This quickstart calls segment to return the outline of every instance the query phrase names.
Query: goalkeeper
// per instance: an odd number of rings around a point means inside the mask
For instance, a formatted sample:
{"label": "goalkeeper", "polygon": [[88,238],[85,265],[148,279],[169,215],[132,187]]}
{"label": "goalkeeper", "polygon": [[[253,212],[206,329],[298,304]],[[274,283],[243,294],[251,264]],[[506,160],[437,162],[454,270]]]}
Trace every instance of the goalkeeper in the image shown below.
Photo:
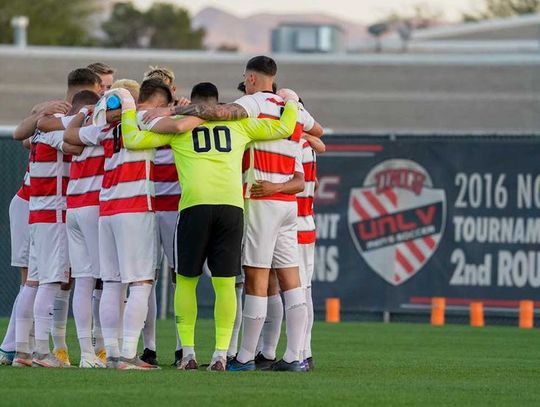
{"label": "goalkeeper", "polygon": [[[180,206],[180,212],[175,241],[175,262],[176,276],[175,311],[178,330],[183,347],[184,356],[178,368],[186,370],[198,368],[194,347],[194,332],[197,315],[196,287],[206,259],[212,275],[212,282],[215,293],[215,305],[214,309],[216,340],[215,350],[208,370],[224,371],[226,367],[226,354],[231,337],[236,311],[235,278],[241,270],[241,245],[243,233],[243,210],[242,159],[246,145],[253,140],[268,140],[286,138],[293,133],[297,119],[298,108],[295,101],[288,101],[280,120],[270,119],[245,119],[237,121],[194,123],[199,126],[185,133],[164,135],[138,129],[135,109],[125,109],[122,114],[122,130],[124,145],[129,149],[146,149],[170,145],[173,151],[179,179],[183,191]],[[218,104],[218,90],[212,83],[200,83],[193,88],[191,99],[195,103]],[[155,107],[167,106],[165,101],[160,104]]]}

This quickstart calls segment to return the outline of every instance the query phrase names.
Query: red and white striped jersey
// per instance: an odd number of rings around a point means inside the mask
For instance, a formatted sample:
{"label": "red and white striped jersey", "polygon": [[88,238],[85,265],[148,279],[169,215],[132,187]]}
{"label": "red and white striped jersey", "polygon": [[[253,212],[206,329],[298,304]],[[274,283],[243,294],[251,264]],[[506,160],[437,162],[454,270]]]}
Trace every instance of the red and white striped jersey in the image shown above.
{"label": "red and white striped jersey", "polygon": [[[67,190],[67,207],[68,209],[99,205],[99,196],[102,184],[104,171],[104,148],[100,145],[96,146],[86,146],[80,156],[73,156],[71,163],[70,173],[70,177]],[[79,133],[85,135],[81,137],[92,138],[93,132],[97,138],[103,129],[100,127],[90,125],[80,129]]]}
{"label": "red and white striped jersey", "polygon": [[[313,118],[305,109],[300,108],[297,125],[292,135],[287,139],[272,141],[254,141],[244,155],[243,168],[246,193],[245,198],[256,199],[291,201],[295,201],[295,195],[278,193],[260,198],[251,198],[248,191],[255,180],[264,180],[276,183],[283,183],[289,181],[294,176],[295,168],[295,157],[297,153],[302,132],[311,130],[315,123]],[[270,118],[279,119],[285,104],[282,98],[270,92],[258,92],[252,95],[245,95],[234,102],[244,108],[250,117],[259,118]]]}
{"label": "red and white striped jersey", "polygon": [[155,211],[178,211],[179,207],[179,203],[181,196],[181,187],[178,180],[178,175],[171,147],[169,145],[156,149],[155,162],[154,182],[155,188]]}
{"label": "red and white striped jersey", "polygon": [[313,206],[316,182],[316,155],[308,142],[304,140],[302,147],[302,162],[304,173],[304,178],[305,186],[304,191],[297,194],[298,214],[297,222],[298,226],[298,244],[311,244],[316,242],[316,230],[314,218],[314,210]]}
{"label": "red and white striped jersey", "polygon": [[[120,123],[104,126],[99,133],[95,132],[91,134],[80,133],[81,141],[87,145],[102,145],[104,150],[104,174],[99,197],[100,203],[100,216],[109,216],[124,213],[146,212],[155,210],[155,193],[153,179],[155,149],[135,151],[124,148],[123,143]],[[142,122],[143,111],[138,113],[140,129],[149,130],[156,122],[152,122],[149,127]]]}
{"label": "red and white striped jersey", "polygon": [[22,199],[26,201],[29,201],[30,197],[30,181],[29,166],[30,164],[28,163],[24,176],[23,181],[23,183],[19,189],[16,194],[18,196]]}
{"label": "red and white striped jersey", "polygon": [[29,223],[65,223],[66,193],[69,176],[69,169],[71,156],[62,153],[63,139],[63,131],[56,131],[45,133],[37,131],[32,138],[29,172],[30,176]]}

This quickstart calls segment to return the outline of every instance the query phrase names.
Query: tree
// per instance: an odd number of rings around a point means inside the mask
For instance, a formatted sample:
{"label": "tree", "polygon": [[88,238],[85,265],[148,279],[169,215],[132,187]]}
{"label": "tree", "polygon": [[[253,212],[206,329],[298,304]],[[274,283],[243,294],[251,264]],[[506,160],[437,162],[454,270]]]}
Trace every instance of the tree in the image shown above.
{"label": "tree", "polygon": [[28,43],[32,45],[64,45],[68,46],[79,45],[90,45],[93,41],[87,30],[89,17],[100,8],[95,0],[17,0],[0,0],[0,43],[13,43],[13,31],[11,25],[11,18],[22,15],[29,17],[28,36]]}
{"label": "tree", "polygon": [[185,9],[164,3],[156,3],[145,12],[139,11],[130,3],[116,3],[110,19],[104,23],[102,27],[107,36],[105,45],[115,47],[148,47],[166,49],[201,49],[205,33],[203,29],[193,30],[189,13]]}
{"label": "tree", "polygon": [[540,0],[485,0],[484,10],[471,14],[463,14],[463,20],[467,22],[484,20],[488,19],[509,17],[526,14],[536,13],[540,11]]}

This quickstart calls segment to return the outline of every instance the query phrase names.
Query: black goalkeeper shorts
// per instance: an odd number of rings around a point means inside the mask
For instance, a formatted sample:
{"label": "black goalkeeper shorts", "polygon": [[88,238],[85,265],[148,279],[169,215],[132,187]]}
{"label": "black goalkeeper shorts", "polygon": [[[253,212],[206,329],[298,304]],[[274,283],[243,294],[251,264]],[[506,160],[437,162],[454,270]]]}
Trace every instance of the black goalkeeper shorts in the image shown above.
{"label": "black goalkeeper shorts", "polygon": [[243,210],[239,207],[228,205],[197,205],[185,209],[180,212],[176,233],[174,246],[175,268],[176,273],[186,277],[196,277],[202,274],[204,261],[208,259],[208,266],[213,277],[233,277],[240,274],[241,266],[241,248],[243,233]]}

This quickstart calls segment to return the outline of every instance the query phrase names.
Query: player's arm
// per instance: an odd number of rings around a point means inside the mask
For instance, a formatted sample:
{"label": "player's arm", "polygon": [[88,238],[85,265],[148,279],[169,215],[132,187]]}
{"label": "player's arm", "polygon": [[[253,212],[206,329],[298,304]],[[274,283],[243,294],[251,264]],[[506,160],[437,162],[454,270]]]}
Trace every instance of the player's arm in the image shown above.
{"label": "player's arm", "polygon": [[304,176],[303,172],[295,172],[294,177],[290,180],[286,182],[282,183],[274,183],[267,181],[256,181],[251,187],[251,196],[256,197],[262,197],[272,195],[278,193],[291,194],[291,195],[299,193],[303,191],[305,187]]}
{"label": "player's arm", "polygon": [[313,150],[318,154],[322,154],[326,151],[326,147],[323,141],[319,138],[306,133],[305,132],[302,136],[310,145]]}
{"label": "player's arm", "polygon": [[45,116],[57,113],[66,114],[72,106],[69,103],[64,101],[48,101],[34,106],[31,112],[31,115],[24,119],[16,128],[13,134],[13,138],[17,140],[23,140],[32,136],[36,129],[38,120]]}
{"label": "player's arm", "polygon": [[188,116],[179,119],[175,119],[168,117],[163,117],[158,121],[151,127],[151,131],[157,133],[163,134],[178,133],[183,133],[187,131],[190,131],[206,122],[198,117],[192,116]]}
{"label": "player's arm", "polygon": [[248,117],[248,113],[241,105],[234,103],[229,104],[192,104],[185,106],[174,106],[163,108],[151,109],[147,111],[143,117],[143,122],[148,123],[157,117],[178,115],[195,116],[208,121],[230,121],[243,119]]}
{"label": "player's arm", "polygon": [[80,145],[74,145],[64,141],[62,145],[62,150],[65,154],[76,155],[80,155],[84,149],[84,146]]}
{"label": "player's arm", "polygon": [[305,132],[309,134],[310,135],[319,138],[323,136],[324,132],[324,130],[322,126],[317,122],[314,122],[314,124],[312,128],[308,131]]}
{"label": "player's arm", "polygon": [[155,148],[170,144],[174,136],[155,133],[153,132],[140,130],[138,126],[136,111],[133,109],[123,110],[121,125],[123,142],[125,147],[129,149],[137,150]]}
{"label": "player's arm", "polygon": [[298,103],[293,100],[289,100],[286,104],[283,112],[279,120],[271,119],[246,119],[239,122],[242,126],[247,136],[254,140],[275,140],[289,137],[294,132],[298,116]]}
{"label": "player's arm", "polygon": [[78,146],[95,145],[99,144],[99,140],[95,140],[95,142],[89,142],[85,140],[81,139],[81,129],[83,128],[83,124],[86,119],[91,113],[91,112],[88,108],[84,107],[75,115],[71,119],[67,125],[64,132],[63,138],[64,142],[74,146]]}

